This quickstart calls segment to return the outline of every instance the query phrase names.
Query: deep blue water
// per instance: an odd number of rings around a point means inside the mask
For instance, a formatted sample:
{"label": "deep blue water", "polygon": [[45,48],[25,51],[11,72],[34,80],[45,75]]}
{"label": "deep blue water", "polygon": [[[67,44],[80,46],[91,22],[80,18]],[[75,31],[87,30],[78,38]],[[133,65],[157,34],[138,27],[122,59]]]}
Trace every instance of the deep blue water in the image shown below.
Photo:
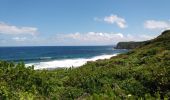
{"label": "deep blue water", "polygon": [[45,61],[57,59],[64,59],[81,58],[88,58],[96,56],[105,54],[109,54],[122,53],[128,51],[126,50],[117,50],[113,49],[113,46],[35,46],[31,47],[31,46],[29,47],[0,47],[0,60],[4,60],[18,62],[18,61],[31,62]]}

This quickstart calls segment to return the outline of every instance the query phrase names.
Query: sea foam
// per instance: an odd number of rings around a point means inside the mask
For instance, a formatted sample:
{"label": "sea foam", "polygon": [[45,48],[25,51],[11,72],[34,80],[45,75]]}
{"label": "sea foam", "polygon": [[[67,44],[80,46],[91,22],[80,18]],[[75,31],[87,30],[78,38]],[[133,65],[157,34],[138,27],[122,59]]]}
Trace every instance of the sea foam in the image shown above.
{"label": "sea foam", "polygon": [[101,59],[108,59],[112,57],[112,56],[116,56],[118,54],[113,54],[111,55],[103,55],[97,56],[90,58],[83,58],[69,59],[58,60],[48,61],[34,63],[30,63],[26,64],[26,66],[30,66],[34,65],[34,69],[36,70],[37,69],[51,69],[65,67],[63,68],[75,67],[79,67],[85,64],[89,61],[95,61]]}

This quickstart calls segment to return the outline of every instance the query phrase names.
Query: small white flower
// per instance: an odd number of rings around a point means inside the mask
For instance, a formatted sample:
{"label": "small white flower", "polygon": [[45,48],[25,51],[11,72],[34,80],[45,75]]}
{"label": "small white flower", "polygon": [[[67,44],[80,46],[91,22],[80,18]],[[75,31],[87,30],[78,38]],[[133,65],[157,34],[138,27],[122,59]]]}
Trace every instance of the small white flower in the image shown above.
{"label": "small white flower", "polygon": [[128,97],[133,96],[130,94],[128,94]]}

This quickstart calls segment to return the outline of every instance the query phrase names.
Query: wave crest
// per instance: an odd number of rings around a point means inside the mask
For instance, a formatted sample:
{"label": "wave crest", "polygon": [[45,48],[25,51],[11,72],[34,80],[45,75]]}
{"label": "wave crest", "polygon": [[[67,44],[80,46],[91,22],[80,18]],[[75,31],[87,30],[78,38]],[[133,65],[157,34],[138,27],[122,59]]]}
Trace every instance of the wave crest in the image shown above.
{"label": "wave crest", "polygon": [[103,55],[97,56],[90,58],[83,58],[71,59],[57,60],[43,62],[33,63],[26,64],[26,66],[30,66],[34,65],[34,69],[51,69],[63,67],[67,68],[72,67],[77,67],[81,66],[85,64],[89,61],[95,61],[101,59],[108,59],[112,57],[112,56],[116,56],[118,54],[113,54],[111,55]]}

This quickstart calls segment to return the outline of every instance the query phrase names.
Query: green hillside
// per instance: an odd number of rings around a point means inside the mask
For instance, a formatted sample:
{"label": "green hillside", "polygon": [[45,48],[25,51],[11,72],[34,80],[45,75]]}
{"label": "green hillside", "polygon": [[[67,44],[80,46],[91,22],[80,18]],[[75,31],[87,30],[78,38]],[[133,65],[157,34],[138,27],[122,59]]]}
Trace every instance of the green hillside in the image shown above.
{"label": "green hillside", "polygon": [[163,99],[170,100],[170,31],[166,31],[156,38],[152,40],[148,41],[140,47],[132,50],[125,54],[121,54],[112,58],[108,60],[99,60],[95,62],[89,62],[85,65],[81,67],[77,68],[62,69],[50,70],[33,70],[33,67],[25,68],[25,66],[22,62],[16,65],[10,62],[0,61],[0,99],[31,99],[29,100],[36,99],[44,100],[49,99],[75,99],[82,100],[80,99],[108,100],[112,100],[127,99],[131,100],[136,99],[144,99],[148,100]]}
{"label": "green hillside", "polygon": [[133,42],[120,42],[116,45],[115,49],[133,49],[141,46],[146,43],[144,42],[137,42],[131,41]]}

